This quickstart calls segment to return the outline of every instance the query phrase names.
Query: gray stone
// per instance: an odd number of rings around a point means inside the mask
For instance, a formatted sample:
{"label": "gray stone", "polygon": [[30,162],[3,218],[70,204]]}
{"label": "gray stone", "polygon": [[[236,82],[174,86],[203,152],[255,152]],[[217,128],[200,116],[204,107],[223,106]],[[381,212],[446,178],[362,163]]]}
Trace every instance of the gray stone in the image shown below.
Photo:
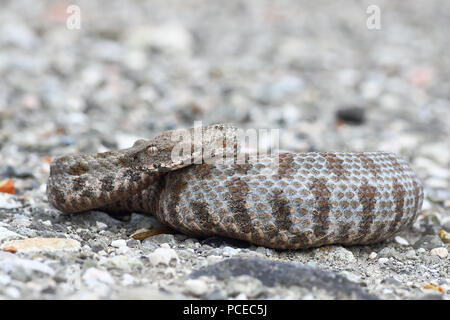
{"label": "gray stone", "polygon": [[177,241],[174,236],[175,235],[169,234],[159,234],[146,239],[144,240],[147,241],[153,242],[157,244],[162,244],[166,243],[171,245],[175,245],[177,242]]}
{"label": "gray stone", "polygon": [[311,290],[315,288],[323,289],[337,298],[370,299],[376,299],[376,297],[367,293],[362,287],[355,283],[350,281],[343,276],[332,272],[327,272],[317,269],[308,266],[267,260],[256,258],[251,258],[247,259],[241,258],[232,258],[207,267],[206,267],[192,273],[189,278],[197,278],[203,276],[215,277],[219,281],[245,275],[258,279],[266,286],[270,287],[279,286],[287,286],[285,287],[297,286]]}
{"label": "gray stone", "polygon": [[426,235],[424,236],[414,243],[413,247],[416,249],[418,248],[431,249],[444,246],[443,245],[443,243],[439,237],[435,235]]}

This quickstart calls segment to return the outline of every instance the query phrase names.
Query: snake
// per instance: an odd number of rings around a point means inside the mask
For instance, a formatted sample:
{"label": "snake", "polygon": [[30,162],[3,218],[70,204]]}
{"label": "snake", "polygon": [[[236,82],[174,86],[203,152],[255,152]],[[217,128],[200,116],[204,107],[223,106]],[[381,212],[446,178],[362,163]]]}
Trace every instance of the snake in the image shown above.
{"label": "snake", "polygon": [[[217,124],[203,127],[165,131],[153,139],[136,141],[130,148],[93,154],[70,154],[57,157],[51,162],[46,194],[49,201],[56,209],[66,213],[75,213],[97,210],[108,212],[133,212],[153,215],[160,223],[189,236],[196,237],[220,236],[247,241],[255,245],[277,249],[304,249],[334,244],[349,245],[365,245],[388,239],[398,232],[412,225],[420,213],[424,196],[422,183],[406,161],[389,152],[283,152],[276,154],[262,154],[242,162],[236,161],[238,145],[235,140],[222,138],[236,135],[236,126],[229,124]],[[197,130],[202,137],[201,143],[195,145],[187,140],[184,144],[174,138],[174,133],[192,138]],[[212,145],[222,147],[222,153],[210,152]],[[233,161],[218,161],[221,156],[228,155]],[[186,147],[180,148],[180,143]]]}

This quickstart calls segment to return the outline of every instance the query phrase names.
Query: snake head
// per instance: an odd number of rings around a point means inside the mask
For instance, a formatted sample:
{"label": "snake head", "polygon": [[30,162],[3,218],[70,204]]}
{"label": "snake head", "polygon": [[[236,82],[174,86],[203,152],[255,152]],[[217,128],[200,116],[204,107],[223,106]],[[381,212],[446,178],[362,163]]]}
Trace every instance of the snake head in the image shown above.
{"label": "snake head", "polygon": [[[192,164],[201,164],[205,158],[213,158],[210,152],[205,152],[209,147],[214,146],[224,147],[224,137],[235,137],[236,127],[230,124],[222,124],[203,127],[167,131],[151,140],[137,140],[131,148],[126,150],[126,156],[131,162],[130,166],[137,170],[149,173],[154,173],[158,172],[162,173],[179,169]],[[234,146],[235,140],[231,140],[233,144]]]}
{"label": "snake head", "polygon": [[171,171],[182,167],[181,162],[180,164],[176,163],[172,160],[172,150],[174,145],[168,141],[161,141],[161,139],[145,140],[141,139],[136,141],[131,148],[127,149],[125,153],[126,157],[130,162],[129,166],[136,170],[151,173],[161,172],[160,173]]}

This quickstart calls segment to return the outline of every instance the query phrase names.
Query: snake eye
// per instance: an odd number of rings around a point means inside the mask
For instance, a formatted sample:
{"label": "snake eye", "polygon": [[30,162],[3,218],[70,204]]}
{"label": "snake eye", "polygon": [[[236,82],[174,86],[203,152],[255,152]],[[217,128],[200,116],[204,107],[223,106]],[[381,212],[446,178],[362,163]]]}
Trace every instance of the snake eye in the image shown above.
{"label": "snake eye", "polygon": [[156,156],[154,155],[158,154],[158,150],[157,147],[153,146],[151,146],[147,148],[146,151],[149,156]]}

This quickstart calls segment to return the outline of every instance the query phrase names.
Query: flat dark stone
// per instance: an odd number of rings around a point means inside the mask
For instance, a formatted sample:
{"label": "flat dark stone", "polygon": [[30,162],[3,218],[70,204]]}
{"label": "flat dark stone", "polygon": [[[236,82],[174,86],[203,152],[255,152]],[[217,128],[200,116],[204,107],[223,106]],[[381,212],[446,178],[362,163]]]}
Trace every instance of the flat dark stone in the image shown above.
{"label": "flat dark stone", "polygon": [[287,286],[285,287],[297,286],[312,290],[313,288],[322,289],[338,299],[378,299],[377,297],[368,293],[358,284],[349,280],[343,276],[332,272],[328,272],[308,266],[284,262],[273,261],[257,258],[232,258],[198,270],[191,273],[189,278],[197,278],[203,276],[214,277],[218,280],[225,280],[243,275],[247,275],[259,279],[264,285],[269,287],[280,286]]}
{"label": "flat dark stone", "polygon": [[340,109],[336,112],[336,117],[337,119],[350,124],[360,124],[364,123],[366,119],[365,114],[365,109],[361,107],[355,107],[351,106],[353,107],[348,107]]}

